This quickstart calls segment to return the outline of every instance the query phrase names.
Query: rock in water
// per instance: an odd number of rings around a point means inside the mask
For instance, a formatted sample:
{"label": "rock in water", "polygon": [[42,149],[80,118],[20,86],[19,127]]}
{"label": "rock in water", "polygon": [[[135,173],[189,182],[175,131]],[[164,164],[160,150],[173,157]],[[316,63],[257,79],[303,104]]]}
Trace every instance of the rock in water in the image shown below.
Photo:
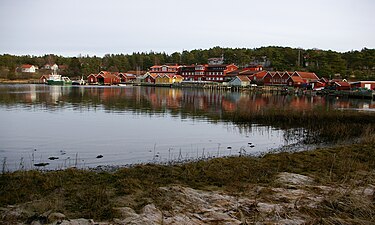
{"label": "rock in water", "polygon": [[43,167],[49,165],[49,163],[37,163],[35,164],[34,165],[34,166],[39,167]]}

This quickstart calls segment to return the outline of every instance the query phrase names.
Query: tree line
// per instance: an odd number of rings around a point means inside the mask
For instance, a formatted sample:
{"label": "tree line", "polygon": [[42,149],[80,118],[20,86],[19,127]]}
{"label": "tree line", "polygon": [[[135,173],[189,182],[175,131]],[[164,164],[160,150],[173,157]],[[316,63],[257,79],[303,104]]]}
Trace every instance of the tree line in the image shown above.
{"label": "tree line", "polygon": [[35,65],[41,68],[46,64],[51,64],[65,65],[66,69],[58,72],[64,75],[69,76],[84,76],[104,70],[115,72],[138,71],[147,71],[152,65],[169,64],[179,64],[183,65],[200,64],[205,64],[209,58],[219,57],[223,56],[226,64],[233,63],[242,68],[255,63],[263,64],[268,70],[281,71],[296,71],[294,70],[314,72],[321,77],[333,78],[339,76],[343,78],[352,78],[366,80],[375,80],[375,49],[371,49],[363,48],[362,50],[351,51],[342,53],[329,50],[309,49],[272,46],[251,49],[247,48],[227,48],[215,47],[203,50],[199,49],[189,51],[175,52],[171,54],[154,52],[135,52],[131,54],[107,54],[102,57],[94,56],[88,56],[66,57],[52,54],[41,56],[32,56],[28,55],[18,56],[6,54],[0,55],[0,77],[4,78],[17,77],[16,68],[24,64],[30,64]]}

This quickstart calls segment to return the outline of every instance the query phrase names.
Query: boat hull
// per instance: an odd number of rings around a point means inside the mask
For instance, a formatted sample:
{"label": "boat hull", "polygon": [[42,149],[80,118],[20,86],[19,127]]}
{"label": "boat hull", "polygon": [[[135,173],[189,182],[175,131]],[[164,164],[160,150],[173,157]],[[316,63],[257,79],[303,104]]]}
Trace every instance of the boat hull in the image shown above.
{"label": "boat hull", "polygon": [[72,85],[72,82],[62,81],[48,80],[47,79],[47,84],[50,85]]}

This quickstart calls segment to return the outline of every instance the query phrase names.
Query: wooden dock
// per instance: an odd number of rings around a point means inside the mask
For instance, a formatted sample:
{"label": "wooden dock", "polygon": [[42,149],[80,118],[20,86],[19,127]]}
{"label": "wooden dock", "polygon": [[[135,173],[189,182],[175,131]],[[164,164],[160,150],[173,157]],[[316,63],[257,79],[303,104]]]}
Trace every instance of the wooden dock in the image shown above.
{"label": "wooden dock", "polygon": [[375,91],[371,91],[371,90],[366,91],[350,90],[352,91],[344,90],[340,91],[334,90],[321,90],[323,91],[319,91],[318,94],[323,95],[329,96],[344,97],[353,98],[366,99],[370,99],[375,100]]}

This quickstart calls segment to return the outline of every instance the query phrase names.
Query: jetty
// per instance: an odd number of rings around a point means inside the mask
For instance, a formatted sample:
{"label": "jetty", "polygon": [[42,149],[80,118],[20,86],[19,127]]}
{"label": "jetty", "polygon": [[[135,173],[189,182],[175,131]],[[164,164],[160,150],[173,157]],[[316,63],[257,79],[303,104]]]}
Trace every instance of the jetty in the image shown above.
{"label": "jetty", "polygon": [[375,100],[375,91],[371,90],[322,90],[317,92],[318,95],[328,96],[345,97],[351,98],[370,99]]}

